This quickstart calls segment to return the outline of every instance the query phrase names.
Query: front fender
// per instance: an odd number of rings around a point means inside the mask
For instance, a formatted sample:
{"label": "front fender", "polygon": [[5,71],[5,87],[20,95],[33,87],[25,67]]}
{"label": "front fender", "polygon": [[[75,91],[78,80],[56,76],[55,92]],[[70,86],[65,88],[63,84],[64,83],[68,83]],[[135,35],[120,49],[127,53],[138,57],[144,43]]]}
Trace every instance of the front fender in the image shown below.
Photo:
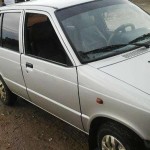
{"label": "front fender", "polygon": [[[114,120],[124,125],[129,128],[133,131],[143,139],[148,140],[150,140],[150,132],[149,128],[150,118],[150,96],[141,91],[123,82],[96,69],[89,66],[80,66],[82,67],[78,67],[79,83],[79,91],[81,104],[83,125],[87,133],[89,131],[91,123],[95,118],[100,117],[104,117],[109,119]],[[99,98],[103,100],[103,104],[99,104],[95,101]]]}

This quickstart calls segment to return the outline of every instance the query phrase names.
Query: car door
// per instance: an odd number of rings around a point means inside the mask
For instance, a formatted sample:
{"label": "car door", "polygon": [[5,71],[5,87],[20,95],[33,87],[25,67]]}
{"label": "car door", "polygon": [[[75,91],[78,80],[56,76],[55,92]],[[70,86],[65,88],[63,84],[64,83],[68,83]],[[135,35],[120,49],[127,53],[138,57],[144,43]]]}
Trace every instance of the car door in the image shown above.
{"label": "car door", "polygon": [[1,31],[0,38],[0,74],[11,91],[22,97],[26,99],[28,99],[28,95],[27,93],[25,84],[22,73],[20,62],[21,50],[20,52],[21,46],[21,40],[20,42],[21,36],[21,29],[22,15],[22,11],[20,10],[2,10],[0,16],[0,24],[1,28],[0,33]]}
{"label": "car door", "polygon": [[55,26],[52,25],[51,19],[48,13],[36,11],[30,11],[26,11],[25,16],[24,40],[25,46],[25,53],[21,57],[22,62],[21,63],[25,80],[27,86],[27,90],[30,98],[33,103],[47,111],[69,123],[74,125],[79,128],[82,128],[80,107],[79,102],[78,94],[77,77],[76,67],[73,66],[70,60],[55,31]]}

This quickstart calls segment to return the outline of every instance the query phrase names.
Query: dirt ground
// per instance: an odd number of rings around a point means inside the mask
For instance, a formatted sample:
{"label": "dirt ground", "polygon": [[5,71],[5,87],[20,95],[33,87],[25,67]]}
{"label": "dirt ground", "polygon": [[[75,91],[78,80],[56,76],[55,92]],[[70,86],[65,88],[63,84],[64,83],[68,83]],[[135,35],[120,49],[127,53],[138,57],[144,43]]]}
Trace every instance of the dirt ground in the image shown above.
{"label": "dirt ground", "polygon": [[0,102],[0,150],[87,150],[88,148],[88,139],[86,135],[76,129],[65,123],[56,118],[40,109],[25,101],[19,98],[16,103],[13,107],[3,106],[2,102],[1,104]]}
{"label": "dirt ground", "polygon": [[[56,118],[40,109],[25,101],[21,99],[19,99],[14,107],[3,106],[1,102],[0,103],[0,150],[88,150],[88,137],[84,134],[76,129],[65,123]],[[150,1],[148,0],[132,0],[138,4],[146,10],[150,12]]]}

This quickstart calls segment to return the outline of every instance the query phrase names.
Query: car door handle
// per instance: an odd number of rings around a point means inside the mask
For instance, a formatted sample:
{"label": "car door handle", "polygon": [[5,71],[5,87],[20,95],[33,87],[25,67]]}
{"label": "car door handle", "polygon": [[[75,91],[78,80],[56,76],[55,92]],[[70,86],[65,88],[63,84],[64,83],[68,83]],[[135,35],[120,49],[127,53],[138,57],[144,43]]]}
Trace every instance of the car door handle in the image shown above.
{"label": "car door handle", "polygon": [[33,68],[33,64],[27,62],[26,65],[26,67],[31,68]]}

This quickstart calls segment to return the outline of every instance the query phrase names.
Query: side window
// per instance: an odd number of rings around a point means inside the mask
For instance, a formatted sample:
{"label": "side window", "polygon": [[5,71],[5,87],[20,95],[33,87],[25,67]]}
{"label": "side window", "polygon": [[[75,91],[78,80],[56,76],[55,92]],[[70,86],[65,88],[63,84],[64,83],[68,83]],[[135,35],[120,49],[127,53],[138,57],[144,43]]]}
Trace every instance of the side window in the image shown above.
{"label": "side window", "polygon": [[25,50],[27,55],[35,56],[42,59],[45,59],[63,64],[67,64],[67,66],[70,62],[59,40],[50,22],[50,21],[46,15],[32,13],[28,13],[26,14],[25,33]]}
{"label": "side window", "polygon": [[7,48],[11,50],[16,51],[18,52],[19,50],[19,27],[20,17],[20,13],[4,13],[3,19],[2,32],[2,44],[4,48]]}

